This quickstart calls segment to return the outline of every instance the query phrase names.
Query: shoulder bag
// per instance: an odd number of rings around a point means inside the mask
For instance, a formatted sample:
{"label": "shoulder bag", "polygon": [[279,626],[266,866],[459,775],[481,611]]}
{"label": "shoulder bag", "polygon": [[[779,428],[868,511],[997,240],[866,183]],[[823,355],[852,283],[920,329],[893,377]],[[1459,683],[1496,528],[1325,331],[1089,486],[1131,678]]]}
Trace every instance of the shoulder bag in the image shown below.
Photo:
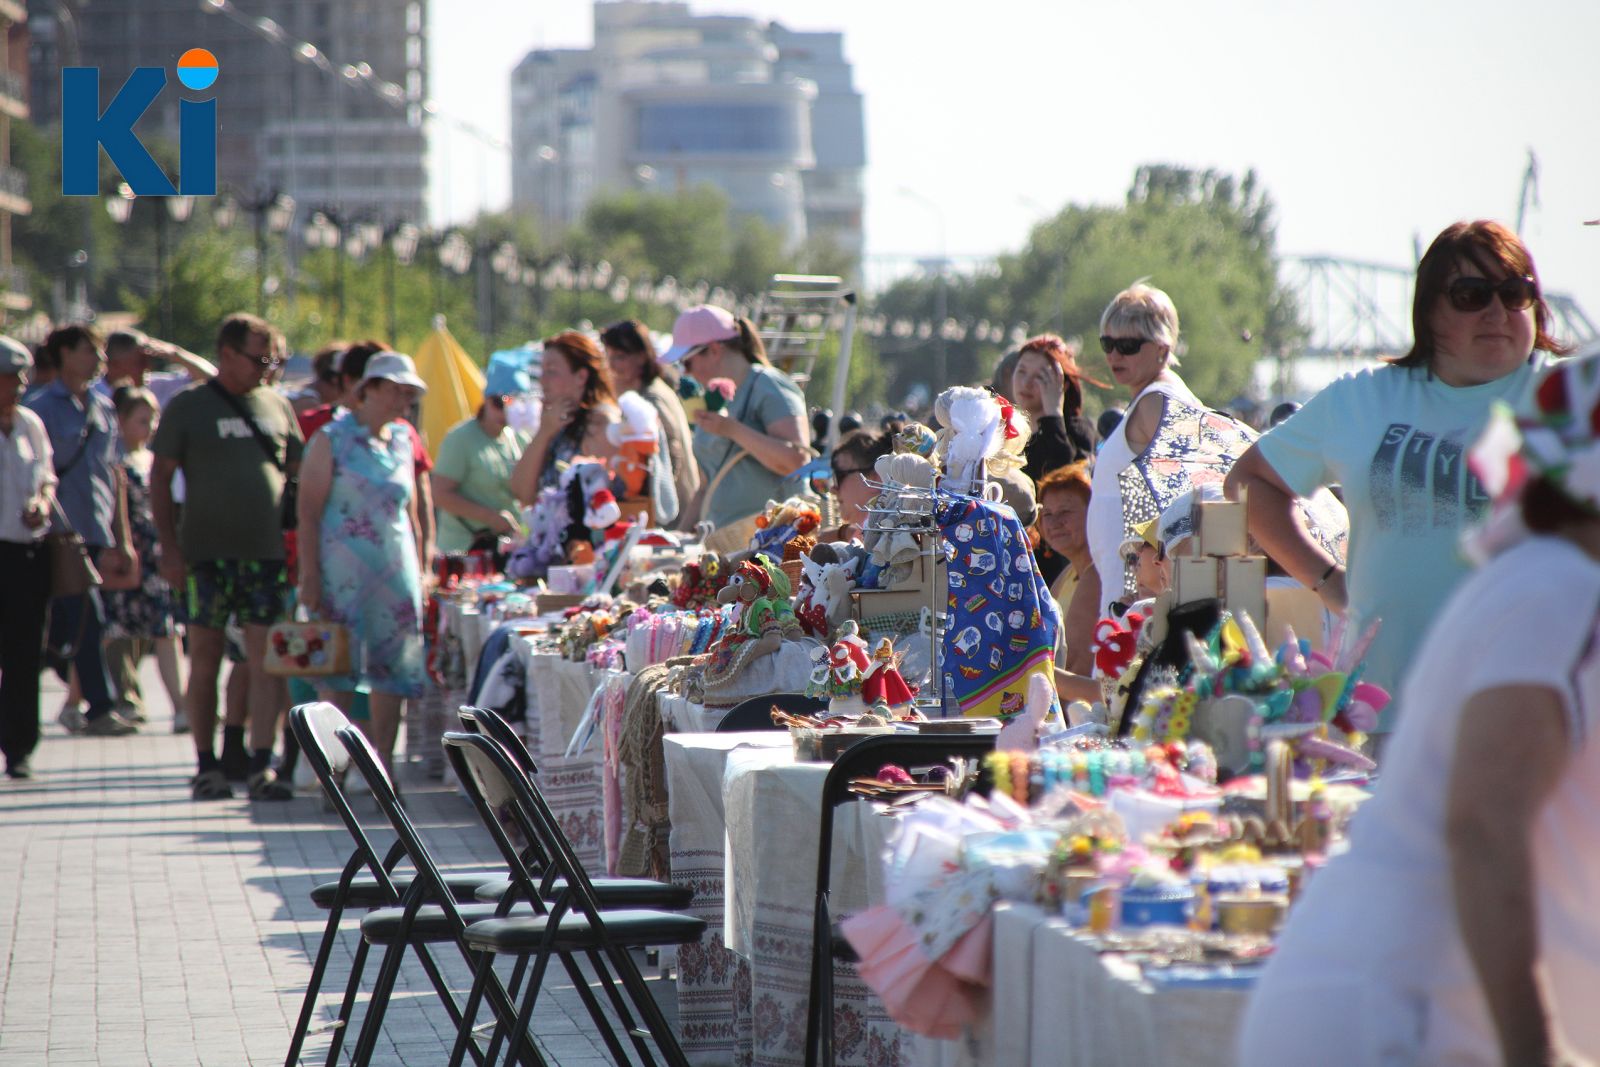
{"label": "shoulder bag", "polygon": [[298,479],[289,474],[287,466],[287,442],[285,446],[283,459],[279,458],[277,446],[261,428],[237,398],[213,378],[208,383],[217,393],[240,417],[251,431],[254,438],[269,460],[283,474],[284,482],[280,515],[280,525],[283,532],[296,529],[298,521]]}
{"label": "shoulder bag", "polygon": [[82,596],[101,584],[102,580],[90,557],[83,538],[71,525],[57,501],[51,497],[52,518],[51,529],[44,539],[48,547],[51,572],[50,593],[51,598]]}

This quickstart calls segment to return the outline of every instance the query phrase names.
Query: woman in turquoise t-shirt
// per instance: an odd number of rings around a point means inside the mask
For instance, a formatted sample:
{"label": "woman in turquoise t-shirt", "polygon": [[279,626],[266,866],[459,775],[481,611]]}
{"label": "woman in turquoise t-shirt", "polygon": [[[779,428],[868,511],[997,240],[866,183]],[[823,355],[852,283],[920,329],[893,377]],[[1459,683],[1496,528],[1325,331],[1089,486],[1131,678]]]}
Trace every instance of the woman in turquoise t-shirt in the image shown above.
{"label": "woman in turquoise t-shirt", "polygon": [[[1395,692],[1432,619],[1469,568],[1458,548],[1460,533],[1483,515],[1489,499],[1466,465],[1466,452],[1484,425],[1492,401],[1517,402],[1549,354],[1569,351],[1549,334],[1551,319],[1531,256],[1516,235],[1497,222],[1455,223],[1438,235],[1419,265],[1413,307],[1414,346],[1404,358],[1336,380],[1244,453],[1226,481],[1230,497],[1248,488],[1250,530],[1267,553],[1336,612],[1345,612],[1357,633],[1378,618],[1383,626],[1368,655],[1366,679]],[[1292,500],[1329,485],[1340,485],[1350,518],[1349,575],[1294,518]],[[1378,732],[1392,731],[1397,704],[1385,710]]]}

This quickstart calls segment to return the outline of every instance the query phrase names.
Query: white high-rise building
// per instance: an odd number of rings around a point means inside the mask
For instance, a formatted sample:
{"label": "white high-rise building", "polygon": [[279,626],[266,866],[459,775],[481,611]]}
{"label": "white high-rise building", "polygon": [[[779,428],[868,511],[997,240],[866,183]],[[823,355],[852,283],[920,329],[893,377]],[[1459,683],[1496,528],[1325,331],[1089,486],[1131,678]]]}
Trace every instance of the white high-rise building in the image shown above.
{"label": "white high-rise building", "polygon": [[514,206],[530,208],[551,224],[566,225],[578,219],[595,193],[633,188],[669,191],[707,183],[725,192],[736,212],[762,217],[795,243],[814,233],[825,233],[853,255],[861,252],[865,151],[861,96],[854,89],[840,34],[795,32],[754,18],[691,14],[687,3],[604,0],[594,5],[594,48],[586,50],[540,50],[529,53],[512,76],[512,193]]}

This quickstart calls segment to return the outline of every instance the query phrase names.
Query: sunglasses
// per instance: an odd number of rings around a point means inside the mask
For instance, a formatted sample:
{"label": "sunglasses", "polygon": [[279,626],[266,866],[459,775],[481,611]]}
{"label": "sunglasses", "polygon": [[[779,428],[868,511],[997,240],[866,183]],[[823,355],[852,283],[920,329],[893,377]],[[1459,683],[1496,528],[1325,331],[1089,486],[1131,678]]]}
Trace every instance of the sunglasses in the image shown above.
{"label": "sunglasses", "polygon": [[1144,345],[1148,343],[1148,339],[1129,337],[1116,338],[1102,334],[1099,339],[1103,353],[1109,355],[1116,352],[1126,356],[1136,355]]}
{"label": "sunglasses", "polygon": [[1446,292],[1447,299],[1452,308],[1461,312],[1476,312],[1485,309],[1497,294],[1506,311],[1519,311],[1527,308],[1539,298],[1537,283],[1529,276],[1510,276],[1497,283],[1478,277],[1460,277],[1450,283]]}
{"label": "sunglasses", "polygon": [[281,365],[283,360],[272,354],[258,356],[242,350],[237,350],[237,354],[248,361],[265,368],[271,368]]}

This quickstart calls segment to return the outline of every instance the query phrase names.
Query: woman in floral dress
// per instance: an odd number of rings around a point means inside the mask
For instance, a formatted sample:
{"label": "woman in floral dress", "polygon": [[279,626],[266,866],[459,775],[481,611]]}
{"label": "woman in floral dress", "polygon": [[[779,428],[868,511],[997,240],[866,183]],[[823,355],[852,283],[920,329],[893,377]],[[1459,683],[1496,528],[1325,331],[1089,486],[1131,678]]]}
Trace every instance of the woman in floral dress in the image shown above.
{"label": "woman in floral dress", "polygon": [[421,630],[421,574],[410,426],[401,418],[426,388],[409,356],[385,352],[373,356],[357,389],[357,405],[349,415],[334,419],[315,434],[308,445],[299,481],[299,601],[312,615],[345,625],[350,639],[350,673],[316,679],[323,697],[347,711],[359,683],[369,688],[371,713],[365,730],[386,761],[391,761],[405,699],[420,696],[426,675]]}

